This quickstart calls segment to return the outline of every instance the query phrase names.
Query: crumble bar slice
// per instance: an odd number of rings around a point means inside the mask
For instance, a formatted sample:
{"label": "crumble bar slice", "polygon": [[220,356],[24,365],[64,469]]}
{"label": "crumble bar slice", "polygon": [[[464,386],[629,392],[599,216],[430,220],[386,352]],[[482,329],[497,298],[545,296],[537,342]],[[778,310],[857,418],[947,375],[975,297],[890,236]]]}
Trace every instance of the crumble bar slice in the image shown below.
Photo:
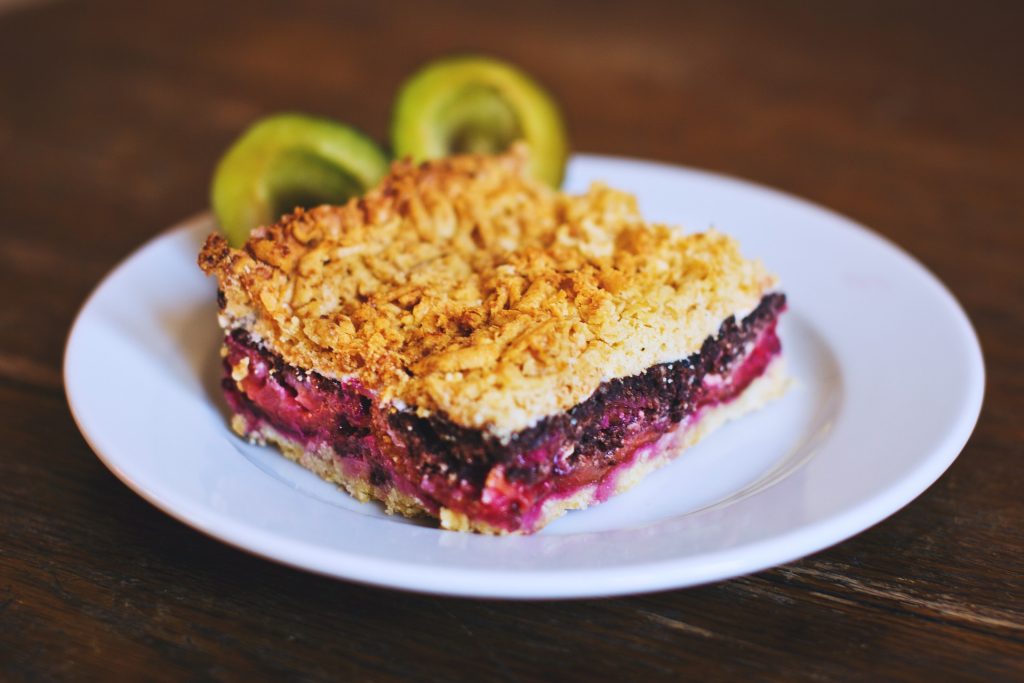
{"label": "crumble bar slice", "polygon": [[237,433],[254,441],[275,443],[285,455],[364,500],[381,500],[389,512],[436,517],[443,528],[501,534],[534,532],[569,509],[587,507],[625,489],[726,420],[756,408],[784,391],[777,323],[786,301],[760,263],[742,258],[734,240],[714,231],[690,235],[642,220],[633,196],[596,183],[580,196],[555,191],[525,177],[525,152],[521,147],[501,156],[462,155],[420,164],[399,161],[378,187],[346,204],[294,211],[275,225],[255,230],[242,250],[231,249],[219,234],[210,235],[199,256],[200,267],[219,281],[220,323],[225,329],[223,386]]}

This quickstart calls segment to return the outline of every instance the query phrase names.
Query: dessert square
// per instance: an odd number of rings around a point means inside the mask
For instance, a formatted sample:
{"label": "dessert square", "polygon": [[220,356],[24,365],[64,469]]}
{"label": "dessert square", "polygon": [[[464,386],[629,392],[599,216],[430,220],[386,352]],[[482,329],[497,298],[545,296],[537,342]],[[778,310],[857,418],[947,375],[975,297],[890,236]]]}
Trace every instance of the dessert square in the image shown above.
{"label": "dessert square", "polygon": [[460,155],[419,165],[400,161],[376,188],[344,205],[295,211],[274,225],[255,230],[242,249],[231,249],[220,235],[210,235],[199,256],[200,267],[219,281],[220,324],[225,328],[223,385],[236,432],[253,441],[274,443],[289,457],[362,500],[379,499],[389,512],[435,517],[443,528],[501,534],[534,532],[567,510],[595,504],[628,487],[713,429],[777,396],[785,387],[776,323],[786,301],[761,263],[743,258],[734,240],[715,231],[688,235],[642,219],[633,196],[596,183],[579,196],[555,191],[526,177],[523,148],[498,156]]}

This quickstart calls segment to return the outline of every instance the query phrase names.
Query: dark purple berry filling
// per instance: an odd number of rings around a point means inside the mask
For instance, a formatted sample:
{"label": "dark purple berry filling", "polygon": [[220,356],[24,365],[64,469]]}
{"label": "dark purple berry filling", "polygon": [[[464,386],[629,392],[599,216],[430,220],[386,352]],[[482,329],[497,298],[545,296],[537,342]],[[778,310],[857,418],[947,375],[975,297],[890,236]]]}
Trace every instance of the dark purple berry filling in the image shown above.
{"label": "dark purple berry filling", "polygon": [[[544,501],[601,481],[611,470],[706,408],[732,400],[763,372],[781,349],[776,332],[777,317],[785,308],[784,294],[769,294],[743,321],[725,320],[715,338],[708,337],[699,352],[681,361],[656,365],[635,376],[603,382],[591,396],[567,412],[544,419],[504,441],[479,430],[460,427],[441,415],[422,418],[411,412],[376,405],[371,394],[356,381],[339,382],[292,367],[238,329],[226,338],[224,391],[233,411],[245,417],[251,432],[267,423],[281,434],[314,450],[328,444],[338,455],[368,464],[368,484],[385,494],[391,485],[416,498],[433,514],[442,506],[507,531],[532,530]],[[232,368],[248,357],[248,372],[239,382],[231,377]]]}

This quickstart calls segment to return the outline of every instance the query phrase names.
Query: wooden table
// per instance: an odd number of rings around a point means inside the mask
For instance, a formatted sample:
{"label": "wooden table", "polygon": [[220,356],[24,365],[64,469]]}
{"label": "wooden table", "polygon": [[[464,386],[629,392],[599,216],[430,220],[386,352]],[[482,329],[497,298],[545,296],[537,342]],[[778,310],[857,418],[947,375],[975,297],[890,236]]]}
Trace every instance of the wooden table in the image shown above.
{"label": "wooden table", "polygon": [[[1024,181],[1024,60],[1021,4],[945,7],[926,2],[614,4],[515,2],[499,10],[468,2],[423,11],[420,4],[179,2],[30,3],[0,14],[0,441],[0,679],[107,678],[112,672],[129,679],[488,680],[680,680],[1024,680],[1024,354]],[[455,50],[481,50],[508,57],[537,75],[563,102],[576,149],[665,160],[732,173],[803,195],[868,224],[917,256],[957,294],[979,331],[989,371],[986,403],[975,435],[947,474],[910,506],[850,541],[793,564],[712,586],[622,599],[529,603],[457,600],[401,593],[330,580],[266,562],[212,540],[155,510],[116,480],[92,454],[69,416],[62,387],[61,356],[67,330],[85,295],[113,265],[149,237],[206,205],[210,169],[225,146],[251,119],[284,108],[341,117],[384,139],[392,94],[401,78],[425,59]]]}

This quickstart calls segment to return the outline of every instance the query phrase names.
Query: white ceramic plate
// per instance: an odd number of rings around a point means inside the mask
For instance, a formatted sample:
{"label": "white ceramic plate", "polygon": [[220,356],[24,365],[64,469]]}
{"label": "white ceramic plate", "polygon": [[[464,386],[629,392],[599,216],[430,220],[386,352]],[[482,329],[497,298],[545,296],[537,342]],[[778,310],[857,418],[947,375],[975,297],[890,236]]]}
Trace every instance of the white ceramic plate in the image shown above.
{"label": "white ceramic plate", "polygon": [[518,598],[558,598],[611,595],[687,586],[741,575],[792,560],[835,544],[873,525],[911,501],[939,477],[963,447],[979,414],[985,377],[980,349],[968,319],[948,291],[916,261],[883,239],[843,217],[789,195],[719,175],[640,161],[584,155],[573,158],[566,186],[576,192],[595,179],[637,193],[646,216],[697,231],[714,225],[739,238],[746,255],[759,257],[781,277],[791,305],[780,330],[795,386],[781,401],[722,429],[627,493],[591,510],[572,512],[533,537],[495,538],[446,532],[385,514],[376,504],[361,504],[267,448],[249,446],[229,432],[218,387],[220,332],[215,323],[215,286],[195,266],[199,245],[214,224],[208,216],[200,216],[150,241],[112,272],[85,304],[72,330],[65,357],[66,392],[76,421],[100,459],[128,486],[168,514],[216,538],[265,557],[327,575],[385,586],[454,595]]}

